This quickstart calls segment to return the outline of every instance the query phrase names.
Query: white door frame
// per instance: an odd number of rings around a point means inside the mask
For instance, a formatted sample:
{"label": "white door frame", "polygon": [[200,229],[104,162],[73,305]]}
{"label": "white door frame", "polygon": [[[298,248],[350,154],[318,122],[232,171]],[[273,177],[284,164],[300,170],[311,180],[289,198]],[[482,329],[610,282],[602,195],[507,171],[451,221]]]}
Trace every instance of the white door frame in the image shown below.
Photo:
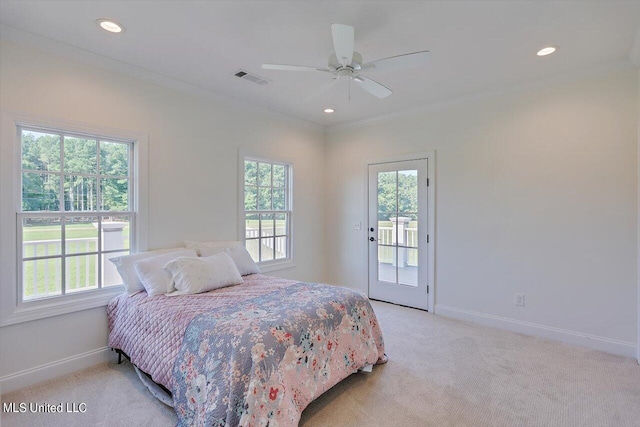
{"label": "white door frame", "polygon": [[[365,216],[368,222],[369,214],[369,166],[384,163],[427,159],[428,163],[427,172],[428,183],[427,192],[428,203],[427,214],[427,233],[429,236],[429,243],[425,246],[427,249],[427,284],[429,288],[428,297],[428,312],[435,314],[435,295],[436,291],[435,276],[435,259],[436,237],[435,230],[436,212],[435,208],[436,196],[436,154],[435,150],[421,152],[387,157],[368,160],[365,162],[364,169],[365,188],[364,207]],[[369,285],[370,281],[369,272],[369,248],[366,244],[367,262],[366,266],[367,272],[367,292],[369,292]],[[369,239],[369,233],[364,233],[365,238]]]}

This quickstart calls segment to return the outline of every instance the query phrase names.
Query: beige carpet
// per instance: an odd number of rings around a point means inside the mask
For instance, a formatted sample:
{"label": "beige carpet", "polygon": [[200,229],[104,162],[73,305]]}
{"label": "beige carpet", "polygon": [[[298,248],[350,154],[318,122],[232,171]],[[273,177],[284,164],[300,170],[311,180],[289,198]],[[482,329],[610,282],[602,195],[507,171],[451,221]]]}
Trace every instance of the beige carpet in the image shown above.
{"label": "beige carpet", "polygon": [[[374,301],[374,307],[381,323],[390,360],[386,365],[375,366],[373,372],[353,375],[323,395],[305,410],[300,424],[306,426],[624,426],[640,426],[640,367],[635,360],[429,315],[423,312]],[[174,426],[177,420],[171,409],[158,402],[139,382],[129,363],[103,365],[3,396],[3,402],[86,402],[86,414],[2,414],[2,426]]]}

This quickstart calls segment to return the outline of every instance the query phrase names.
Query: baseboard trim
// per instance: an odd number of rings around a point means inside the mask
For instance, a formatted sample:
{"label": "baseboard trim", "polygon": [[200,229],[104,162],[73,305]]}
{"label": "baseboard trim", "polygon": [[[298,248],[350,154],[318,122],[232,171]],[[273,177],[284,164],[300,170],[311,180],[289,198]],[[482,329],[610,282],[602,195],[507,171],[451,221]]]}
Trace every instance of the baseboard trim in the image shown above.
{"label": "baseboard trim", "polygon": [[1,377],[0,378],[0,394],[5,394],[17,390],[51,379],[93,366],[109,360],[110,348],[106,347],[100,348],[45,364]]}
{"label": "baseboard trim", "polygon": [[504,317],[438,304],[435,311],[439,315],[515,332],[542,338],[550,339],[566,343],[633,358],[637,356],[637,347],[635,343],[617,340],[549,326]]}

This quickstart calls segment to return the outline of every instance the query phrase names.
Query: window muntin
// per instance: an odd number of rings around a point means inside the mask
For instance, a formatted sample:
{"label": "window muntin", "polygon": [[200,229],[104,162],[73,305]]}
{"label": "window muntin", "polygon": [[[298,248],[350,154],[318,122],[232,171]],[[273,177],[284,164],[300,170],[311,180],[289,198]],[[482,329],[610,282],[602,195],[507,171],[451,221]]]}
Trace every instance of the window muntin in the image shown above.
{"label": "window muntin", "polygon": [[291,259],[291,165],[272,161],[248,158],[244,159],[244,199],[245,245],[254,260],[260,263]]}
{"label": "window muntin", "polygon": [[133,172],[131,168],[134,142],[105,139],[96,136],[78,135],[64,132],[18,127],[21,150],[21,191],[20,210],[17,215],[19,254],[19,300],[24,302],[102,288],[120,284],[121,280],[109,258],[129,253],[133,244],[135,221],[133,206]]}

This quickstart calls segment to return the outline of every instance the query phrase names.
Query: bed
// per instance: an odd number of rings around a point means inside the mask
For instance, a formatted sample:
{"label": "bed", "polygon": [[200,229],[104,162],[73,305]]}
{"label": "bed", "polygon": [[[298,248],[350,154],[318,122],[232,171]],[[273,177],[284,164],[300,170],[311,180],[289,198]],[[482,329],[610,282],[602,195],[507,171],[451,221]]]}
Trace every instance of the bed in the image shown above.
{"label": "bed", "polygon": [[244,283],[200,294],[171,297],[162,295],[150,297],[144,292],[131,296],[123,294],[111,301],[107,308],[110,332],[109,346],[128,355],[132,363],[157,383],[171,391],[174,408],[182,426],[296,426],[304,408],[322,393],[353,373],[370,365],[387,362],[382,335],[375,315],[367,298],[359,293],[343,287],[304,283],[257,274],[244,276]]}

